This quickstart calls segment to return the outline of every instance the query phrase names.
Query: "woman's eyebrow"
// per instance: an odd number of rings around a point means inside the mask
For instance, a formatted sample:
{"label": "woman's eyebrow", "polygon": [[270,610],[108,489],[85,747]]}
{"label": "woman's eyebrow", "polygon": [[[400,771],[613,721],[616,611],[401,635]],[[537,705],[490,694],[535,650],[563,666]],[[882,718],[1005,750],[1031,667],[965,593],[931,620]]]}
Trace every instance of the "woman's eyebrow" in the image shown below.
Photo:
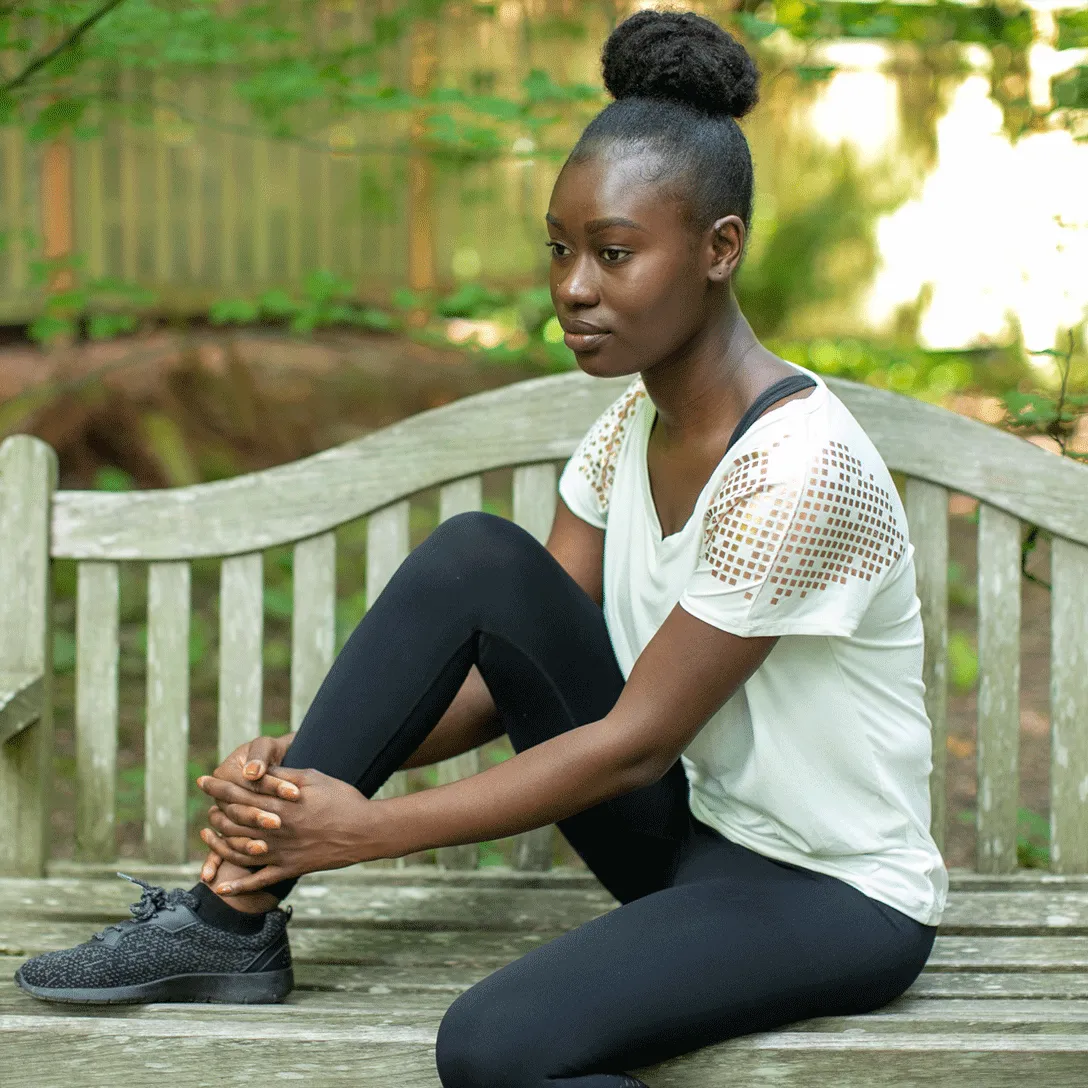
{"label": "woman's eyebrow", "polygon": [[625,227],[645,232],[646,228],[634,221],[625,217],[616,216],[596,219],[588,222],[585,227],[585,233],[593,234],[612,227]]}
{"label": "woman's eyebrow", "polygon": [[[645,232],[646,228],[634,221],[625,217],[616,216],[600,218],[587,222],[585,229],[586,234],[593,234],[612,227],[625,227]],[[550,213],[546,213],[545,218],[547,223],[559,230],[565,229],[560,221]]]}

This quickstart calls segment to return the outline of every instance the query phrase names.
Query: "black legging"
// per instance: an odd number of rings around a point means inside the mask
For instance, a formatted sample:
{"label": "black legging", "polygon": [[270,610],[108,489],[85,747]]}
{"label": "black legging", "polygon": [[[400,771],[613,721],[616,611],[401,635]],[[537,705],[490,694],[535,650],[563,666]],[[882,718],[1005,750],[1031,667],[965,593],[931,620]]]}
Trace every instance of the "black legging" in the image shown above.
{"label": "black legging", "polygon": [[[932,947],[935,930],[833,878],[767,858],[726,839],[690,815],[685,774],[679,760],[662,779],[559,822],[563,835],[622,906],[527,953],[479,982],[451,1004],[438,1033],[436,1059],[443,1088],[618,1088],[640,1084],[622,1072],[726,1039],[820,1015],[843,1015],[875,1010],[903,992],[919,974]],[[324,680],[283,763],[319,769],[372,795],[415,752],[451,702],[474,663],[480,670],[516,752],[604,716],[616,702],[624,683],[600,609],[542,546],[514,524],[490,515],[470,512],[444,522],[404,562],[351,636]]]}

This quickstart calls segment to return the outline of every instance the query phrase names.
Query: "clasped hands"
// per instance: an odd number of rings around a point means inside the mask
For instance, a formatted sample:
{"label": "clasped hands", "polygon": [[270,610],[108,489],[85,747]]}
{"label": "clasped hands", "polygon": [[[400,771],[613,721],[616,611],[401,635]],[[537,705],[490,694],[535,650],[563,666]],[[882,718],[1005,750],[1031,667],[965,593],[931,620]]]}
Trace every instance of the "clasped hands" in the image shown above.
{"label": "clasped hands", "polygon": [[[238,747],[213,774],[196,779],[198,787],[216,802],[207,812],[211,827],[203,829],[200,836],[211,852],[201,869],[201,879],[218,894],[232,896],[255,892],[278,882],[310,872],[329,870],[382,856],[377,823],[371,810],[377,806],[351,785],[317,771],[278,767],[293,737],[271,738],[263,737]],[[215,879],[223,860],[245,868],[261,865],[260,870],[216,884]]]}

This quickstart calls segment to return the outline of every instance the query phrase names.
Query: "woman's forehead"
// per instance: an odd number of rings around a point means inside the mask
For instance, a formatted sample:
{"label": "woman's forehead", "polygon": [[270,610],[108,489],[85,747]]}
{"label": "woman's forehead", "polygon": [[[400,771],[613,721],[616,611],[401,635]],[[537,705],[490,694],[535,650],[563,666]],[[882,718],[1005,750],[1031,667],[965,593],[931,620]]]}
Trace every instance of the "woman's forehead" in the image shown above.
{"label": "woman's forehead", "polygon": [[633,148],[611,148],[566,164],[555,184],[548,213],[549,221],[567,230],[583,230],[588,225],[604,220],[628,220],[651,232],[675,229],[680,221],[681,201],[673,185],[666,184],[663,176],[668,173],[660,155],[655,152]]}

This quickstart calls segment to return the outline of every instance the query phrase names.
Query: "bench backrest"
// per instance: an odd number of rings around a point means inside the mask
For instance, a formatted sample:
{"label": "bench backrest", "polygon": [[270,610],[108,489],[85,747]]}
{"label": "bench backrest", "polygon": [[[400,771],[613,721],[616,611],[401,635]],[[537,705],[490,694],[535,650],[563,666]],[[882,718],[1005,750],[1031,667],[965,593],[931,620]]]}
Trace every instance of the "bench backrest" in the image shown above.
{"label": "bench backrest", "polygon": [[[481,472],[513,466],[513,518],[542,539],[554,514],[556,469],[628,380],[597,380],[575,373],[523,382],[426,412],[302,461],[222,482],[150,492],[55,491],[55,456],[43,442],[17,435],[0,448],[0,871],[38,873],[46,860],[51,754],[49,565],[52,558],[78,560],[76,646],[77,845],[82,860],[115,858],[119,635],[119,564],[136,561],[148,563],[145,830],[147,860],[168,863],[185,861],[189,689],[190,563],[196,558],[221,558],[219,697],[219,752],[225,754],[261,730],[264,549],[294,545],[290,724],[296,726],[334,658],[335,528],[367,516],[367,600],[374,600],[409,550],[409,495],[439,486],[441,519],[481,506]],[[925,677],[934,741],[932,785],[934,834],[942,843],[945,825],[948,498],[955,491],[980,499],[977,869],[986,873],[1016,869],[1019,722],[1020,522],[1030,522],[1052,533],[1051,773],[1051,868],[1058,872],[1088,872],[1088,470],[984,425],[923,402],[851,382],[831,380],[829,384],[862,423],[892,470],[906,475],[906,503],[926,635]],[[521,836],[516,853],[519,868],[542,869],[551,865],[552,828]],[[440,782],[477,771],[476,752],[439,767]],[[474,867],[475,846],[440,851],[440,864]],[[384,786],[383,796],[404,790],[403,774]]]}

